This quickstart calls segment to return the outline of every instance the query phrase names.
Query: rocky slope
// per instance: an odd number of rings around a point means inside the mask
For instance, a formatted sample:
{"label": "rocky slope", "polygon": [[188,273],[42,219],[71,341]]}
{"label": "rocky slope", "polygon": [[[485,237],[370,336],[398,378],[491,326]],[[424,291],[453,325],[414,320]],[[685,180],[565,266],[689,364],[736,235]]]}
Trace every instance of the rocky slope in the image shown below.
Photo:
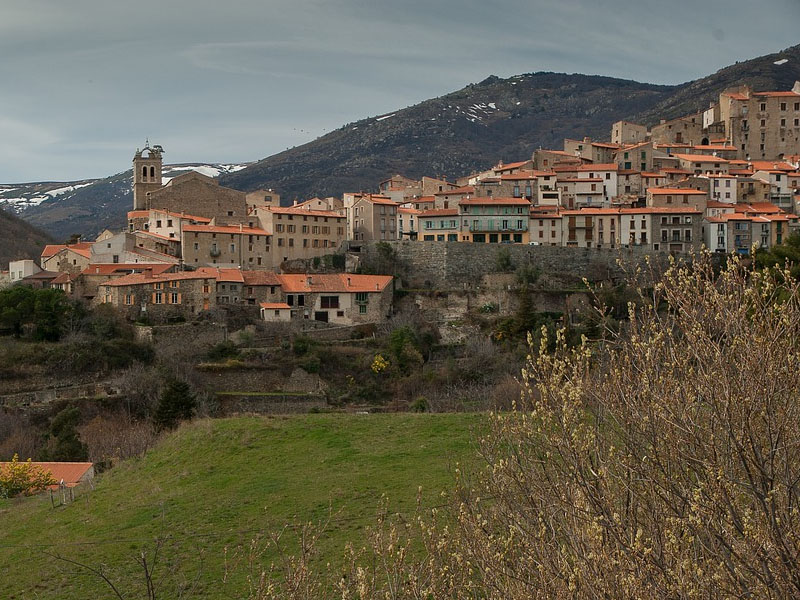
{"label": "rocky slope", "polygon": [[48,234],[40,230],[11,213],[0,209],[0,269],[4,270],[8,268],[8,261],[27,258],[38,259],[44,246],[53,241]]}

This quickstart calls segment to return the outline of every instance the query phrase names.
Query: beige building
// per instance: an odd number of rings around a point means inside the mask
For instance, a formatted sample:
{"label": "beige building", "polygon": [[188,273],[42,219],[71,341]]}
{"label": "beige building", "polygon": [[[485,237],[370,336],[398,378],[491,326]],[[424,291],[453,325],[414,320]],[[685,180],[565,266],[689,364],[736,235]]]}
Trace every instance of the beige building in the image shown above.
{"label": "beige building", "polygon": [[276,265],[289,260],[310,258],[335,253],[347,238],[347,220],[344,214],[328,210],[315,210],[299,205],[289,207],[263,206],[254,207],[250,215],[257,217],[261,228],[272,233],[273,243],[273,256],[271,264]]}
{"label": "beige building", "polygon": [[354,242],[381,241],[389,241],[398,239],[398,234],[396,229],[398,204],[383,196],[368,194],[345,194],[343,199],[347,216],[348,239]]}
{"label": "beige building", "polygon": [[559,246],[563,245],[562,234],[562,217],[557,207],[531,207],[529,218],[529,244],[534,245],[538,245]]}
{"label": "beige building", "polygon": [[694,114],[670,120],[661,120],[660,124],[652,127],[650,131],[650,137],[653,142],[660,144],[673,144],[673,143],[694,145],[708,142],[703,127],[703,113]]}
{"label": "beige building", "polygon": [[648,132],[645,126],[625,121],[617,121],[612,125],[611,136],[611,141],[613,144],[622,145],[636,144],[648,140]]}
{"label": "beige building", "polygon": [[708,200],[708,194],[703,191],[694,189],[674,188],[648,188],[646,194],[646,205],[649,207],[661,207],[665,208],[678,207],[691,207],[704,213]]}

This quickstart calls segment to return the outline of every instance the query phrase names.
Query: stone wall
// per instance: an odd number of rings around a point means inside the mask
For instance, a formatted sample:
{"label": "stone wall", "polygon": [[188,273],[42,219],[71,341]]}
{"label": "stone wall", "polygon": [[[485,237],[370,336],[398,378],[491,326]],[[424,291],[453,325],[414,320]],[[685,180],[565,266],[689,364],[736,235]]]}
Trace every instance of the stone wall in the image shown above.
{"label": "stone wall", "polygon": [[[452,242],[425,242],[402,241],[389,243],[396,252],[395,273],[402,281],[402,287],[414,289],[422,288],[443,289],[479,289],[492,283],[485,276],[498,272],[498,253],[509,251],[513,270],[525,265],[530,265],[537,269],[546,284],[533,286],[551,289],[582,289],[584,277],[592,282],[620,279],[624,274],[618,263],[620,259],[632,265],[644,264],[645,258],[648,254],[655,265],[664,266],[668,260],[668,255],[661,253],[650,253],[637,249],[603,249],[518,245],[513,244],[493,245]],[[364,244],[356,261],[350,260],[348,267],[366,267],[382,260],[374,244]]]}

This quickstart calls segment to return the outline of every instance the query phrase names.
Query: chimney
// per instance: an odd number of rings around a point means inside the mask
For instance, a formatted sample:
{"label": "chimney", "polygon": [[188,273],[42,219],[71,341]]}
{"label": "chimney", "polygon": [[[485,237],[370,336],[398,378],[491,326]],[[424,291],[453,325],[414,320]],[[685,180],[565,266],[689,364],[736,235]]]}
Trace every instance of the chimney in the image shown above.
{"label": "chimney", "polygon": [[347,280],[347,285],[348,287],[351,286],[351,279],[348,275]]}
{"label": "chimney", "polygon": [[311,286],[313,282],[313,281],[311,276],[308,276],[307,279],[307,285]]}
{"label": "chimney", "polygon": [[375,285],[375,290],[378,291],[379,291],[379,285],[377,282]]}
{"label": "chimney", "polygon": [[150,268],[147,268],[143,271],[145,279],[152,279],[153,277],[153,271],[152,267],[148,267]]}
{"label": "chimney", "polygon": [[100,272],[100,271],[99,267],[96,267],[96,274],[99,274]]}

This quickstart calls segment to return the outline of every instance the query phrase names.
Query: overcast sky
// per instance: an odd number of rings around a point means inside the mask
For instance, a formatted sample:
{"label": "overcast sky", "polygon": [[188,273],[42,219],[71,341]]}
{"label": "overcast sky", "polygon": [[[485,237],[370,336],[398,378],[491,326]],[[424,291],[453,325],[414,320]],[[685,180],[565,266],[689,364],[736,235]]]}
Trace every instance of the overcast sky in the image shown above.
{"label": "overcast sky", "polygon": [[233,0],[0,0],[0,183],[107,176],[128,169],[134,151],[148,137],[165,148],[167,162],[234,162],[255,160],[311,140],[346,123],[401,108],[460,88],[493,74],[504,77],[536,71],[600,74],[655,83],[679,83],[709,74],[736,61],[771,53],[799,43],[800,0],[558,0]]}

